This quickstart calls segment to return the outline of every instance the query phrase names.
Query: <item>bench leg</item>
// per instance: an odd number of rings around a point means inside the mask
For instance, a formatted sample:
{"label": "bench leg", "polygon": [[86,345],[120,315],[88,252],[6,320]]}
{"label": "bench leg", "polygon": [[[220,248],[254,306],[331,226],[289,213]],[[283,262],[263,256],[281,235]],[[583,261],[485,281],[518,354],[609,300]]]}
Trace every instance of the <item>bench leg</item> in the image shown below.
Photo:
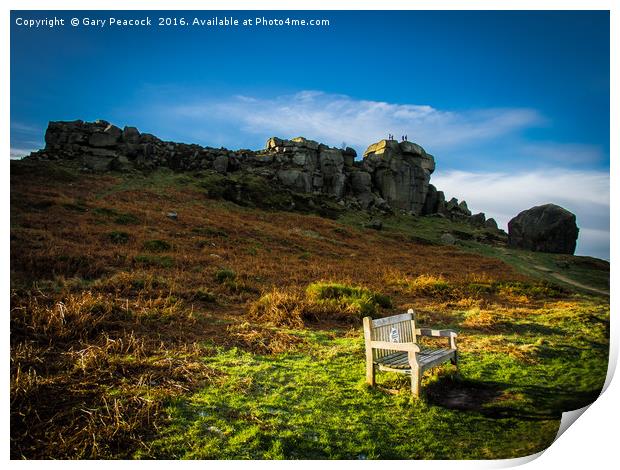
{"label": "bench leg", "polygon": [[455,350],[454,356],[451,360],[451,363],[454,365],[458,367],[458,358],[457,354],[458,354]]}
{"label": "bench leg", "polygon": [[419,368],[415,368],[411,370],[411,388],[412,394],[415,398],[420,396],[421,381],[421,376],[420,369]]}
{"label": "bench leg", "polygon": [[368,361],[366,365],[366,381],[370,386],[374,387],[375,385],[375,369],[374,364],[372,361]]}

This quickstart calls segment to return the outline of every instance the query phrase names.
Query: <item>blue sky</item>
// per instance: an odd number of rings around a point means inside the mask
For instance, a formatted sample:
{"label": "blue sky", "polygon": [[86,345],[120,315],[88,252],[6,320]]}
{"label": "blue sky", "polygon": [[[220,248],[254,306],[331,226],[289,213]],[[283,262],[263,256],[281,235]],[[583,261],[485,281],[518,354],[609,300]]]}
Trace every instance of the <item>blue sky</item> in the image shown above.
{"label": "blue sky", "polygon": [[[577,253],[609,258],[609,16],[607,12],[180,12],[13,12],[11,32],[11,154],[20,155],[43,145],[42,136],[48,120],[105,119],[120,125],[133,125],[166,139],[233,148],[261,148],[269,136],[290,137],[301,135],[339,147],[344,142],[361,152],[371,143],[392,134],[406,134],[436,157],[437,169],[431,181],[450,196],[466,199],[472,209],[496,218],[502,225],[524,208],[553,201],[576,213],[581,230]],[[329,18],[329,27],[145,28],[110,28],[76,27],[29,29],[15,25],[15,18],[92,18],[162,16],[210,18],[217,15],[244,18]]]}

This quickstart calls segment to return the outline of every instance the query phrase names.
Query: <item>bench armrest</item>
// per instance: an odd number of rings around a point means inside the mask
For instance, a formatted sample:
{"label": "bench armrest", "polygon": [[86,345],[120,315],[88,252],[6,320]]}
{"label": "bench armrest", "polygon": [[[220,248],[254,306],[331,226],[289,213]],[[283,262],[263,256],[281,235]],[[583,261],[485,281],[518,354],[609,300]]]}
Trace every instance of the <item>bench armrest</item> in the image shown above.
{"label": "bench armrest", "polygon": [[455,338],[458,336],[456,332],[452,330],[446,329],[439,330],[435,329],[427,328],[416,328],[416,334],[420,336],[435,337],[446,337]]}
{"label": "bench armrest", "polygon": [[371,341],[370,346],[374,349],[380,349],[401,351],[414,352],[420,352],[420,348],[417,344],[412,342],[404,343],[400,343],[385,341]]}
{"label": "bench armrest", "polygon": [[446,329],[440,330],[428,328],[416,328],[416,335],[430,337],[447,337],[449,341],[450,347],[451,349],[456,350],[457,348],[456,343],[457,333],[452,330]]}

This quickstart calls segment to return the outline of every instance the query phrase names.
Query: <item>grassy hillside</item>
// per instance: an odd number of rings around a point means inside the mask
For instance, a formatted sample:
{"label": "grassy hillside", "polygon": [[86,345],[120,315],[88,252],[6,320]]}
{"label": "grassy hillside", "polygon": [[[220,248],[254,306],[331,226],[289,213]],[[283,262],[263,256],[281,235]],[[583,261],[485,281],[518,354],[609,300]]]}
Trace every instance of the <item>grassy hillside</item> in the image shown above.
{"label": "grassy hillside", "polygon": [[[382,231],[365,228],[367,214],[346,212],[328,201],[318,207],[299,195],[279,194],[259,179],[239,181],[211,174],[159,172],[149,175],[85,175],[58,163],[11,162],[11,452],[13,458],[395,458],[502,458],[523,456],[544,449],[554,438],[562,411],[582,407],[596,398],[606,377],[609,332],[609,264],[595,259],[509,250],[486,232],[436,218],[386,217]],[[449,364],[425,374],[422,399],[411,399],[407,378],[382,372],[378,389],[364,385],[364,345],[360,317],[401,313],[414,307],[421,325],[457,329],[460,355],[459,371]],[[455,246],[440,245],[440,236],[449,231],[459,240]],[[303,212],[268,210],[265,203],[282,209],[292,204]]]}

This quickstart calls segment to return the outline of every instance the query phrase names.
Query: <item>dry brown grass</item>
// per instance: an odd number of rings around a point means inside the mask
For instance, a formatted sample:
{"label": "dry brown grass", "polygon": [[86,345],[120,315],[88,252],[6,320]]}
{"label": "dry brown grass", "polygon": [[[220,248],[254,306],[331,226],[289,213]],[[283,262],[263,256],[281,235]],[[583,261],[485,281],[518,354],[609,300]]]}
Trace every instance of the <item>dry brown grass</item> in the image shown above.
{"label": "dry brown grass", "polygon": [[[125,455],[143,444],[146,436],[153,432],[155,421],[163,418],[162,405],[165,400],[190,390],[211,379],[213,372],[200,359],[207,352],[196,343],[179,343],[166,334],[166,319],[178,306],[160,299],[122,304],[115,299],[85,291],[55,301],[42,295],[15,299],[11,314],[11,423],[12,457],[100,458]],[[197,323],[179,309],[174,316],[175,327],[183,332]],[[159,322],[145,326],[145,316],[157,317]]]}
{"label": "dry brown grass", "polygon": [[250,305],[248,313],[248,317],[253,320],[263,323],[268,323],[279,326],[299,327],[303,327],[306,313],[306,300],[304,295],[296,292],[283,292],[274,288],[273,290],[265,294],[259,299]]}
{"label": "dry brown grass", "polygon": [[310,323],[316,323],[322,321],[330,321],[359,322],[360,316],[357,306],[335,301],[323,301],[309,297],[303,293],[292,290],[285,291],[273,289],[249,305],[248,318],[259,323],[264,323],[276,326],[282,326],[294,328],[301,328]]}
{"label": "dry brown grass", "polygon": [[256,354],[277,354],[294,350],[305,344],[305,340],[294,335],[285,332],[278,328],[269,328],[262,326],[245,322],[231,325],[226,329],[231,340],[230,346],[240,347],[245,350],[248,350]]}

